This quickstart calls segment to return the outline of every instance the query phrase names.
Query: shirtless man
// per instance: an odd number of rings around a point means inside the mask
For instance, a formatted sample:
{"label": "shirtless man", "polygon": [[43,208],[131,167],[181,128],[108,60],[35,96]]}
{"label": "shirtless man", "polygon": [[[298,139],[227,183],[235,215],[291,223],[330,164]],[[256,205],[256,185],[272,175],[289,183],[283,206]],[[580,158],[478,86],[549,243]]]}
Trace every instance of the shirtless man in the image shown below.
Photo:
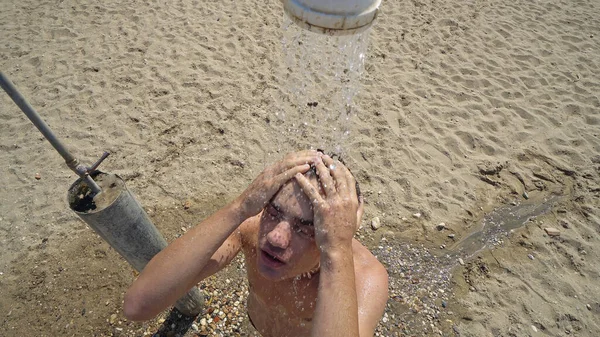
{"label": "shirtless man", "polygon": [[245,257],[249,283],[248,314],[253,325],[264,337],[327,337],[331,336],[358,337],[373,336],[377,324],[383,313],[388,296],[388,274],[371,252],[352,237],[363,213],[362,198],[358,197],[353,176],[342,163],[316,151],[309,150],[287,155],[284,159],[265,169],[240,196],[176,240],[152,259],[125,294],[124,315],[131,320],[146,320],[152,318],[173,303],[193,286],[222,269],[242,250]]}

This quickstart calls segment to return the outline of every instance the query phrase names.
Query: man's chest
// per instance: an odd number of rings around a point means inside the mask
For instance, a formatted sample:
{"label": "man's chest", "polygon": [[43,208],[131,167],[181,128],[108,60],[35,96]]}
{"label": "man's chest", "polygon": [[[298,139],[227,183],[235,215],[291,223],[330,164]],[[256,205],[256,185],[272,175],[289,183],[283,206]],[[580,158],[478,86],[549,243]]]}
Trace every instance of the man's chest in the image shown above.
{"label": "man's chest", "polygon": [[263,282],[260,278],[253,277],[249,275],[249,291],[253,296],[257,302],[268,307],[266,311],[274,311],[272,314],[284,313],[291,318],[311,319],[313,315],[316,303],[318,282],[315,284],[302,279],[292,281],[288,284],[276,284]]}
{"label": "man's chest", "polygon": [[[299,310],[290,309],[283,300],[282,303],[271,303],[261,300],[256,293],[249,293],[247,305],[249,317],[256,330],[260,332],[263,337],[297,337],[309,335],[312,327],[312,314],[315,309]],[[310,311],[311,315],[305,315]]]}
{"label": "man's chest", "polygon": [[257,330],[264,336],[283,337],[305,336],[309,334],[312,326],[312,320],[315,308],[318,288],[318,280],[304,278],[294,279],[287,282],[272,282],[262,277],[256,270],[254,260],[257,258],[250,253],[246,255],[246,264],[249,284],[248,313]]}

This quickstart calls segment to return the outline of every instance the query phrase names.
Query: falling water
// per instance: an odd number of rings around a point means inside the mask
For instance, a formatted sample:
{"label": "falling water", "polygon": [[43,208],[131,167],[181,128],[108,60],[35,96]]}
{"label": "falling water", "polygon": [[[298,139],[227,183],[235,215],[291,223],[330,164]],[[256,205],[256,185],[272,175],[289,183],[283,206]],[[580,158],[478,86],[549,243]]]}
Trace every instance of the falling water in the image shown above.
{"label": "falling water", "polygon": [[364,68],[364,64],[368,43],[368,30],[350,35],[329,35],[312,32],[297,25],[288,15],[284,13],[282,43],[284,58],[284,77],[283,86],[278,99],[278,115],[284,138],[289,140],[295,148],[307,147],[320,148],[339,154],[343,153],[350,132],[351,118],[356,112],[356,107],[352,102],[359,90],[359,80]]}

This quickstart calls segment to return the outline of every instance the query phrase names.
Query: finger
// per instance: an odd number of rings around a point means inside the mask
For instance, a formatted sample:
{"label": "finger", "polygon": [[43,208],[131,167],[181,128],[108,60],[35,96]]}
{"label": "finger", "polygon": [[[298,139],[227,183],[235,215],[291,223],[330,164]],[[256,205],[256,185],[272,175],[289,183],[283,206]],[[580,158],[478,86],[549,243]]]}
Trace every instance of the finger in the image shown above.
{"label": "finger", "polygon": [[352,196],[353,200],[357,200],[358,198],[356,187],[356,180],[355,178],[349,169],[344,165],[343,167],[345,171],[345,173],[347,184],[348,189]]}
{"label": "finger", "polygon": [[321,157],[323,161],[327,166],[331,168],[330,166],[333,165],[334,161],[331,157],[325,154],[324,153]]}
{"label": "finger", "polygon": [[364,214],[364,198],[365,197],[361,196],[359,198],[358,196],[359,206],[357,212],[357,213],[359,220],[360,222],[360,220]]}
{"label": "finger", "polygon": [[320,202],[323,205],[324,201],[318,191],[309,181],[303,174],[297,173],[295,176],[295,178],[302,190],[310,200],[313,206],[317,206]]}
{"label": "finger", "polygon": [[310,169],[310,165],[308,164],[303,164],[294,167],[276,176],[274,180],[277,188],[278,189],[285,183],[291,179],[297,174],[302,174],[306,172]]}
{"label": "finger", "polygon": [[342,163],[338,161],[333,159],[327,155],[323,155],[322,158],[324,163],[328,166],[330,173],[334,180],[337,191],[340,193],[346,189],[347,181],[344,171],[345,167]]}
{"label": "finger", "polygon": [[284,159],[281,163],[281,171],[287,170],[299,165],[306,164],[314,164],[314,163],[318,157],[318,151],[308,150],[300,153],[295,153]]}
{"label": "finger", "polygon": [[333,195],[336,192],[335,183],[333,179],[330,174],[329,169],[325,165],[322,160],[317,160],[315,164],[317,174],[319,178],[318,180],[322,185],[326,195],[327,196]]}
{"label": "finger", "polygon": [[338,160],[333,160],[331,157],[326,160],[332,162],[331,167],[335,167],[332,173],[336,181],[336,187],[339,194],[349,194],[353,201],[355,201],[358,199],[356,187],[356,181],[350,170],[343,163]]}
{"label": "finger", "polygon": [[304,150],[296,152],[297,155],[315,155],[319,153],[317,150],[307,149],[309,150]]}
{"label": "finger", "polygon": [[336,160],[335,164],[336,168],[336,173],[337,173],[335,177],[336,181],[336,187],[338,188],[339,192],[345,194],[343,195],[348,195],[353,196],[352,193],[353,186],[349,182],[349,178],[350,174],[348,169],[340,162]]}
{"label": "finger", "polygon": [[303,150],[305,151],[301,151],[288,154],[285,158],[286,159],[294,158],[297,157],[316,156],[320,153],[319,152],[314,150]]}
{"label": "finger", "polygon": [[357,219],[356,230],[357,228],[357,231],[360,226],[363,214],[364,214],[364,199],[361,195],[359,198],[359,206],[357,210]]}

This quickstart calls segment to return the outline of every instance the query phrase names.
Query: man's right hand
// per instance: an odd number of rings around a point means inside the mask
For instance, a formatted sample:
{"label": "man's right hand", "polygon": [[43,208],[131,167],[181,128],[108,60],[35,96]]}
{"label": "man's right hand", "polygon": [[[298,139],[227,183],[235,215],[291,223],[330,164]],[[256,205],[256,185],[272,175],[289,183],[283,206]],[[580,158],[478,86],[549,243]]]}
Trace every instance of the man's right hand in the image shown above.
{"label": "man's right hand", "polygon": [[310,169],[310,165],[315,163],[318,157],[318,152],[314,150],[307,150],[288,154],[281,160],[265,168],[261,173],[236,200],[240,206],[243,217],[248,218],[256,215],[260,212],[283,185],[298,173],[305,173]]}

